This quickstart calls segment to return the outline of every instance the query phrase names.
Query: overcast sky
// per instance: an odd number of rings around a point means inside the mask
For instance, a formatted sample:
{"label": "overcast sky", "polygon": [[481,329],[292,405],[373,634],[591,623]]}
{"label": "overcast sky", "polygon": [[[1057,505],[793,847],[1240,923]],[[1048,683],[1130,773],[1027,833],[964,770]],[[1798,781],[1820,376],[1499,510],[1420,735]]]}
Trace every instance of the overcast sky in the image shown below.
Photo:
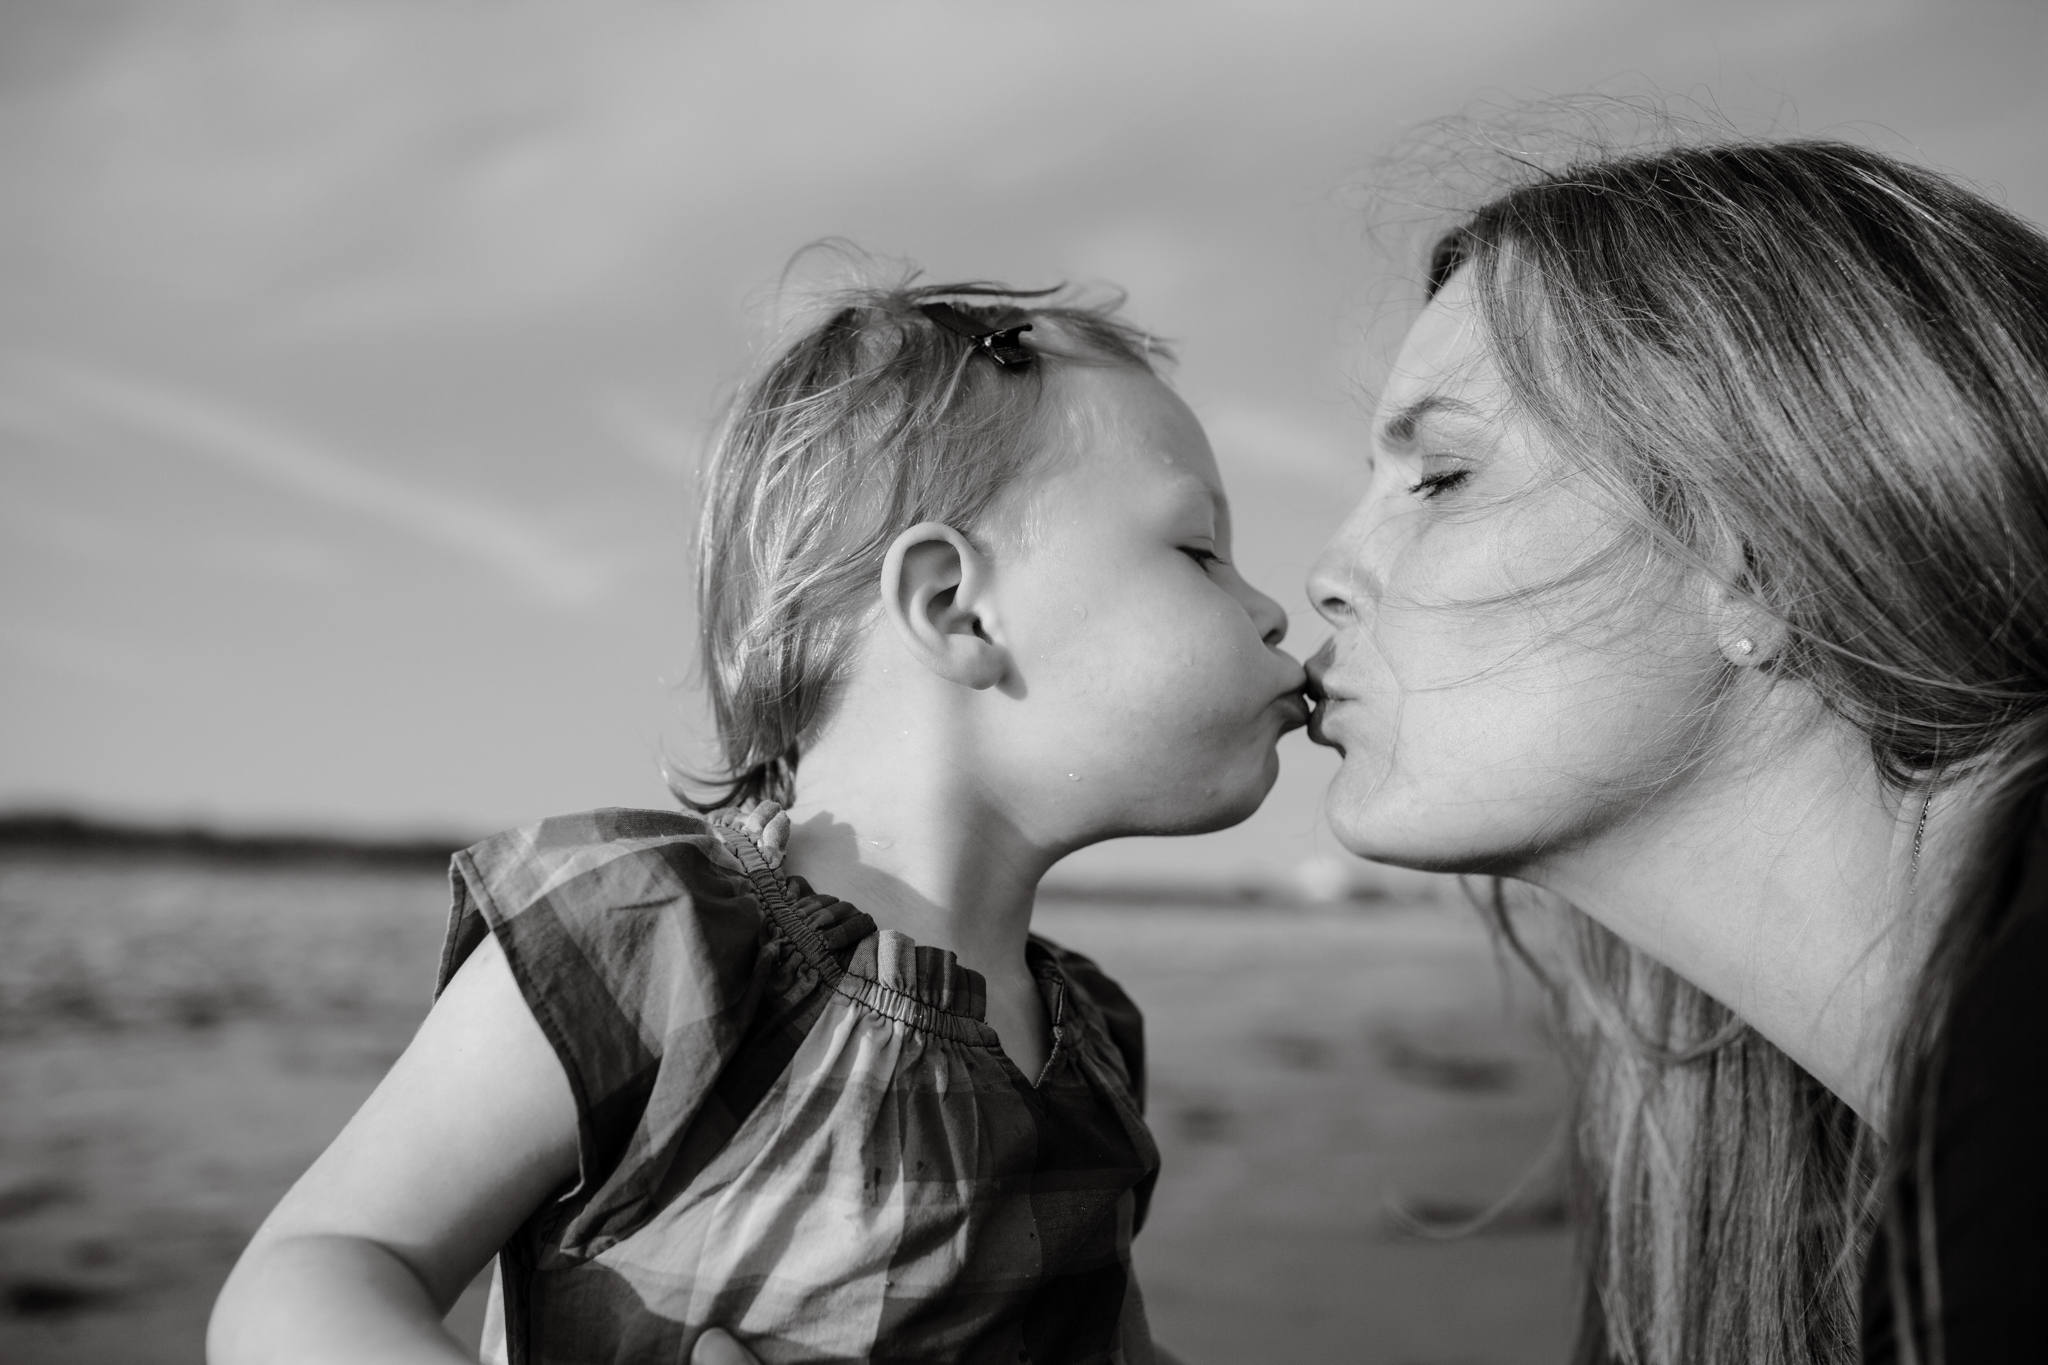
{"label": "overcast sky", "polygon": [[[0,14],[0,678],[0,803],[263,826],[478,831],[591,804],[662,804],[655,755],[698,753],[684,544],[689,475],[719,396],[745,363],[765,291],[793,248],[830,234],[921,263],[937,276],[1118,283],[1136,319],[1180,343],[1179,387],[1211,429],[1239,515],[1241,561],[1259,584],[1296,608],[1292,642],[1305,653],[1320,636],[1299,582],[1356,488],[1365,406],[1411,290],[1410,266],[1374,252],[1356,187],[1408,129],[1475,104],[1589,88],[1660,89],[1713,106],[1743,129],[1846,135],[1963,174],[2037,222],[2048,218],[2048,10],[2039,3],[1582,0],[1336,4],[952,3],[95,3],[12,0]],[[1328,759],[1295,736],[1277,795],[1248,826],[1194,842],[1139,841],[1083,855],[1093,872],[1283,869],[1334,844],[1315,830]]]}

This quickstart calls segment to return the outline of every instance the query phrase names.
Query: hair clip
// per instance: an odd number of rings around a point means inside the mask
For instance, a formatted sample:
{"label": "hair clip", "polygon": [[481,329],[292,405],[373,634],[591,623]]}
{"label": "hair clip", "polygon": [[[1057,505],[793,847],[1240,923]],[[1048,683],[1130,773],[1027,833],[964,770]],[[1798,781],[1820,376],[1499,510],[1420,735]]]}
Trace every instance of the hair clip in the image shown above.
{"label": "hair clip", "polygon": [[920,305],[920,310],[932,321],[943,329],[965,338],[1000,367],[1006,369],[1028,367],[1037,354],[1021,342],[1020,334],[1033,328],[1029,321],[1013,327],[986,330],[975,320],[951,305],[941,302]]}

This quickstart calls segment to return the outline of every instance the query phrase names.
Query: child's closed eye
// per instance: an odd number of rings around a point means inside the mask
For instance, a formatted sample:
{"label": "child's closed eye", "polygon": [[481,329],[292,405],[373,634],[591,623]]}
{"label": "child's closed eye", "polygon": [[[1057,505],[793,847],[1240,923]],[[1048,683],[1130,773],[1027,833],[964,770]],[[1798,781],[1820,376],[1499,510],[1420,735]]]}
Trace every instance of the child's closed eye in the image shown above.
{"label": "child's closed eye", "polygon": [[1205,569],[1212,565],[1227,565],[1228,561],[1212,550],[1196,546],[1181,546],[1179,550]]}

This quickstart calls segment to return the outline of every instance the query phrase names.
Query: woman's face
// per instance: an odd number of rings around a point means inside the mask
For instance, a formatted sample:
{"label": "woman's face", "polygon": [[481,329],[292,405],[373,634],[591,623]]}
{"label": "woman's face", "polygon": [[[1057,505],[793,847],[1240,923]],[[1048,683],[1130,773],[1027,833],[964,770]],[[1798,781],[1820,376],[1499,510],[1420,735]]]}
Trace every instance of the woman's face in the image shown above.
{"label": "woman's face", "polygon": [[1308,664],[1321,696],[1309,733],[1343,755],[1327,801],[1332,828],[1352,851],[1384,862],[1457,871],[1512,873],[1646,811],[1705,739],[1716,683],[1724,675],[1704,600],[1691,578],[1637,547],[1615,495],[1564,460],[1511,404],[1462,272],[1430,304],[1409,334],[1376,416],[1369,490],[1324,551],[1308,582],[1314,604],[1336,632]]}

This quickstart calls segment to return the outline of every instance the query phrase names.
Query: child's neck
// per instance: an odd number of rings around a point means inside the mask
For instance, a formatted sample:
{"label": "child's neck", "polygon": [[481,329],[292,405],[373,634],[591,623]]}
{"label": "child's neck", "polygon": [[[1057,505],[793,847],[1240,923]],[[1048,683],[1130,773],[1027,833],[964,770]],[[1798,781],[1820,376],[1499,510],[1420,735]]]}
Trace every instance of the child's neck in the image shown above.
{"label": "child's neck", "polygon": [[799,774],[800,798],[792,808],[786,867],[819,890],[853,902],[879,923],[929,946],[950,949],[964,964],[991,976],[1021,966],[1037,885],[1049,862],[956,771],[938,771],[900,741],[886,754],[864,754],[862,744],[822,743],[804,756]]}
{"label": "child's neck", "polygon": [[995,1029],[1007,1053],[1028,1078],[1044,1067],[1049,1023],[1024,953],[1038,881],[1064,850],[1048,850],[1026,836],[999,806],[973,762],[948,746],[948,725],[903,724],[900,716],[863,715],[858,705],[843,713],[801,759],[785,867],[819,891],[850,901],[884,927],[906,934],[921,945],[951,950],[961,964],[982,974],[987,988],[987,1022]]}

